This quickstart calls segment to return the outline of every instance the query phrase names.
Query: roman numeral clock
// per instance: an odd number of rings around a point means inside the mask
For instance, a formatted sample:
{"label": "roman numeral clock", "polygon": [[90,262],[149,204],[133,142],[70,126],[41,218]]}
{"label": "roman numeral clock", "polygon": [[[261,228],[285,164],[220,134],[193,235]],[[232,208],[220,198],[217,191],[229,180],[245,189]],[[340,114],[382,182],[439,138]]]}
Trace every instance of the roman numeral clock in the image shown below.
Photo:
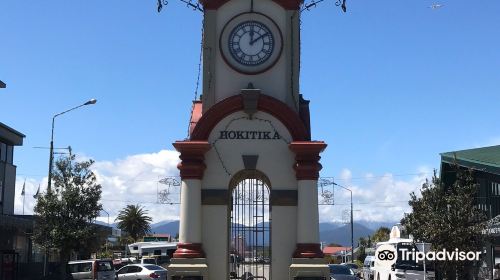
{"label": "roman numeral clock", "polygon": [[281,31],[275,22],[270,18],[264,14],[253,12],[248,12],[237,15],[230,20],[224,27],[221,34],[219,44],[220,50],[225,61],[230,67],[239,72],[246,74],[258,74],[267,70],[273,66],[279,58],[281,54],[283,46],[283,39]]}

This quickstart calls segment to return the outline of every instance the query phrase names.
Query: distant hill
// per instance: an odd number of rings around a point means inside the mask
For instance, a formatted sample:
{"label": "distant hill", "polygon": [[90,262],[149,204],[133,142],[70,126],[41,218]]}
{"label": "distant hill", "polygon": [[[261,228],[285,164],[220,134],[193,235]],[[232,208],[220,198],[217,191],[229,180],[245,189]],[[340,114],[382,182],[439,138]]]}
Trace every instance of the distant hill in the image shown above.
{"label": "distant hill", "polygon": [[[346,224],[338,222],[332,223],[320,223],[319,227],[320,229],[320,241],[328,243],[336,243],[345,246],[350,246],[351,242],[350,224]],[[354,242],[356,247],[359,237],[366,237],[373,234],[378,228],[382,226],[390,228],[396,223],[394,222],[373,222],[362,221],[354,223]],[[163,221],[152,225],[152,232],[159,234],[169,234],[172,236],[176,236],[179,231],[179,221]],[[250,232],[247,232],[245,237],[246,241],[250,240]],[[269,236],[264,236],[264,243],[268,244],[269,240]],[[258,239],[262,238],[260,234]],[[241,224],[240,227],[244,227]]]}
{"label": "distant hill", "polygon": [[343,226],[345,224],[341,223],[321,223],[320,222],[319,227],[320,232],[323,231],[333,230]]}
{"label": "distant hill", "polygon": [[176,222],[178,220],[165,220],[155,223],[151,224],[152,229],[154,227],[158,227],[172,222]]}
{"label": "distant hill", "polygon": [[[95,223],[100,225],[107,226],[108,226],[108,223],[106,222],[104,222],[96,220]],[[109,226],[113,228],[117,228],[117,223],[110,223]]]}
{"label": "distant hill", "polygon": [[[349,224],[330,230],[324,231],[320,231],[320,239],[322,242],[339,244],[343,246],[351,246],[351,237],[350,224]],[[354,223],[354,246],[357,246],[357,242],[360,237],[366,237],[373,234],[375,231],[359,223]]]}
{"label": "distant hill", "polygon": [[382,227],[386,227],[390,229],[395,225],[399,223],[399,221],[389,222],[379,222],[363,221],[362,224],[368,228],[374,230],[375,232],[378,228]]}
{"label": "distant hill", "polygon": [[173,237],[175,237],[179,232],[179,221],[174,221],[170,222],[166,222],[168,223],[160,222],[155,224],[151,226],[151,231],[152,233],[161,234],[169,234]]}

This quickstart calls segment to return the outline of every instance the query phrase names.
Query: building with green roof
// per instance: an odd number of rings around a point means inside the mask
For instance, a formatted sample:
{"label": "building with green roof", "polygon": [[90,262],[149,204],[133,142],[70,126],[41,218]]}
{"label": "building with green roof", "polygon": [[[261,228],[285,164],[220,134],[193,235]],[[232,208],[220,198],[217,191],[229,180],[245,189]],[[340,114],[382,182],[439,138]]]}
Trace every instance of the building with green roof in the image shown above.
{"label": "building with green roof", "polygon": [[485,253],[485,260],[488,270],[489,275],[493,280],[493,268],[500,265],[500,145],[495,146],[485,147],[442,153],[441,154],[441,169],[440,178],[445,187],[453,185],[456,179],[457,166],[462,169],[471,170],[475,181],[478,185],[477,202],[477,206],[484,211],[488,218],[488,226],[483,232],[487,241],[484,246]]}

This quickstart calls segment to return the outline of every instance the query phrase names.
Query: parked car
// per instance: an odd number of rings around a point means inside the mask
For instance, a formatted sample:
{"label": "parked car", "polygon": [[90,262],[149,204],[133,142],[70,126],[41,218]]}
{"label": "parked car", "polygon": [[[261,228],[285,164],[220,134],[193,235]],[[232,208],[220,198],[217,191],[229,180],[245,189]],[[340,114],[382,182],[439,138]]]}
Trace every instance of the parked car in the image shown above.
{"label": "parked car", "polygon": [[150,264],[157,265],[157,263],[156,258],[148,257],[144,257],[140,259],[140,264],[146,265],[144,264]]}
{"label": "parked car", "polygon": [[153,279],[162,280],[167,280],[167,270],[162,267],[155,265],[148,264],[144,265],[140,264],[130,264],[132,265],[127,265],[123,267],[116,272],[116,280],[149,280]]}
{"label": "parked car", "polygon": [[331,264],[329,265],[330,273],[330,279],[333,280],[359,280],[359,279],[355,274],[348,266],[337,264]]}
{"label": "parked car", "polygon": [[494,266],[493,273],[493,279],[496,280],[500,280],[500,263],[496,263]]}
{"label": "parked car", "polygon": [[356,276],[361,277],[361,271],[360,267],[357,264],[353,263],[342,263],[342,265],[344,265],[350,268],[354,272]]}
{"label": "parked car", "polygon": [[113,263],[115,270],[117,270],[126,265],[136,263],[137,261],[135,257],[129,257],[127,258],[121,258],[115,259],[114,258]]}
{"label": "parked car", "polygon": [[375,256],[367,256],[364,261],[363,266],[361,273],[361,277],[365,280],[373,280],[374,278],[374,272]]}
{"label": "parked car", "polygon": [[115,277],[115,272],[112,260],[80,260],[76,261],[72,261],[68,262],[67,270],[69,279],[80,280],[113,280]]}

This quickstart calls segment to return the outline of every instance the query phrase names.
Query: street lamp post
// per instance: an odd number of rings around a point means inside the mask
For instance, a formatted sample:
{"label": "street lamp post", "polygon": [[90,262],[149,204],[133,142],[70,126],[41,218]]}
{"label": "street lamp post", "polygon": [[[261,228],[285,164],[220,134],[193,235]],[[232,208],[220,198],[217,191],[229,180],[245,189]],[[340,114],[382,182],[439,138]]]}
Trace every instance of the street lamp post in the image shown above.
{"label": "street lamp post", "polygon": [[333,184],[341,188],[350,192],[350,209],[351,207],[350,216],[351,234],[351,262],[353,262],[354,254],[354,247],[353,228],[353,203],[352,190],[336,183],[334,181]]}
{"label": "street lamp post", "polygon": [[83,106],[96,104],[97,100],[95,99],[90,99],[90,100],[80,105],[67,110],[63,112],[57,114],[53,116],[52,121],[51,140],[50,145],[49,166],[48,179],[48,183],[47,192],[50,193],[51,191],[52,171],[54,155],[53,149],[54,150],[53,140],[54,136],[54,129],[55,119],[56,117],[71,111],[79,108]]}
{"label": "street lamp post", "polygon": [[[109,218],[110,218],[109,214],[106,210],[102,209],[100,210],[104,212],[107,214],[108,220],[107,219],[108,228],[112,228],[110,226]],[[108,241],[109,235],[106,239],[105,248],[107,254],[108,251]]]}

